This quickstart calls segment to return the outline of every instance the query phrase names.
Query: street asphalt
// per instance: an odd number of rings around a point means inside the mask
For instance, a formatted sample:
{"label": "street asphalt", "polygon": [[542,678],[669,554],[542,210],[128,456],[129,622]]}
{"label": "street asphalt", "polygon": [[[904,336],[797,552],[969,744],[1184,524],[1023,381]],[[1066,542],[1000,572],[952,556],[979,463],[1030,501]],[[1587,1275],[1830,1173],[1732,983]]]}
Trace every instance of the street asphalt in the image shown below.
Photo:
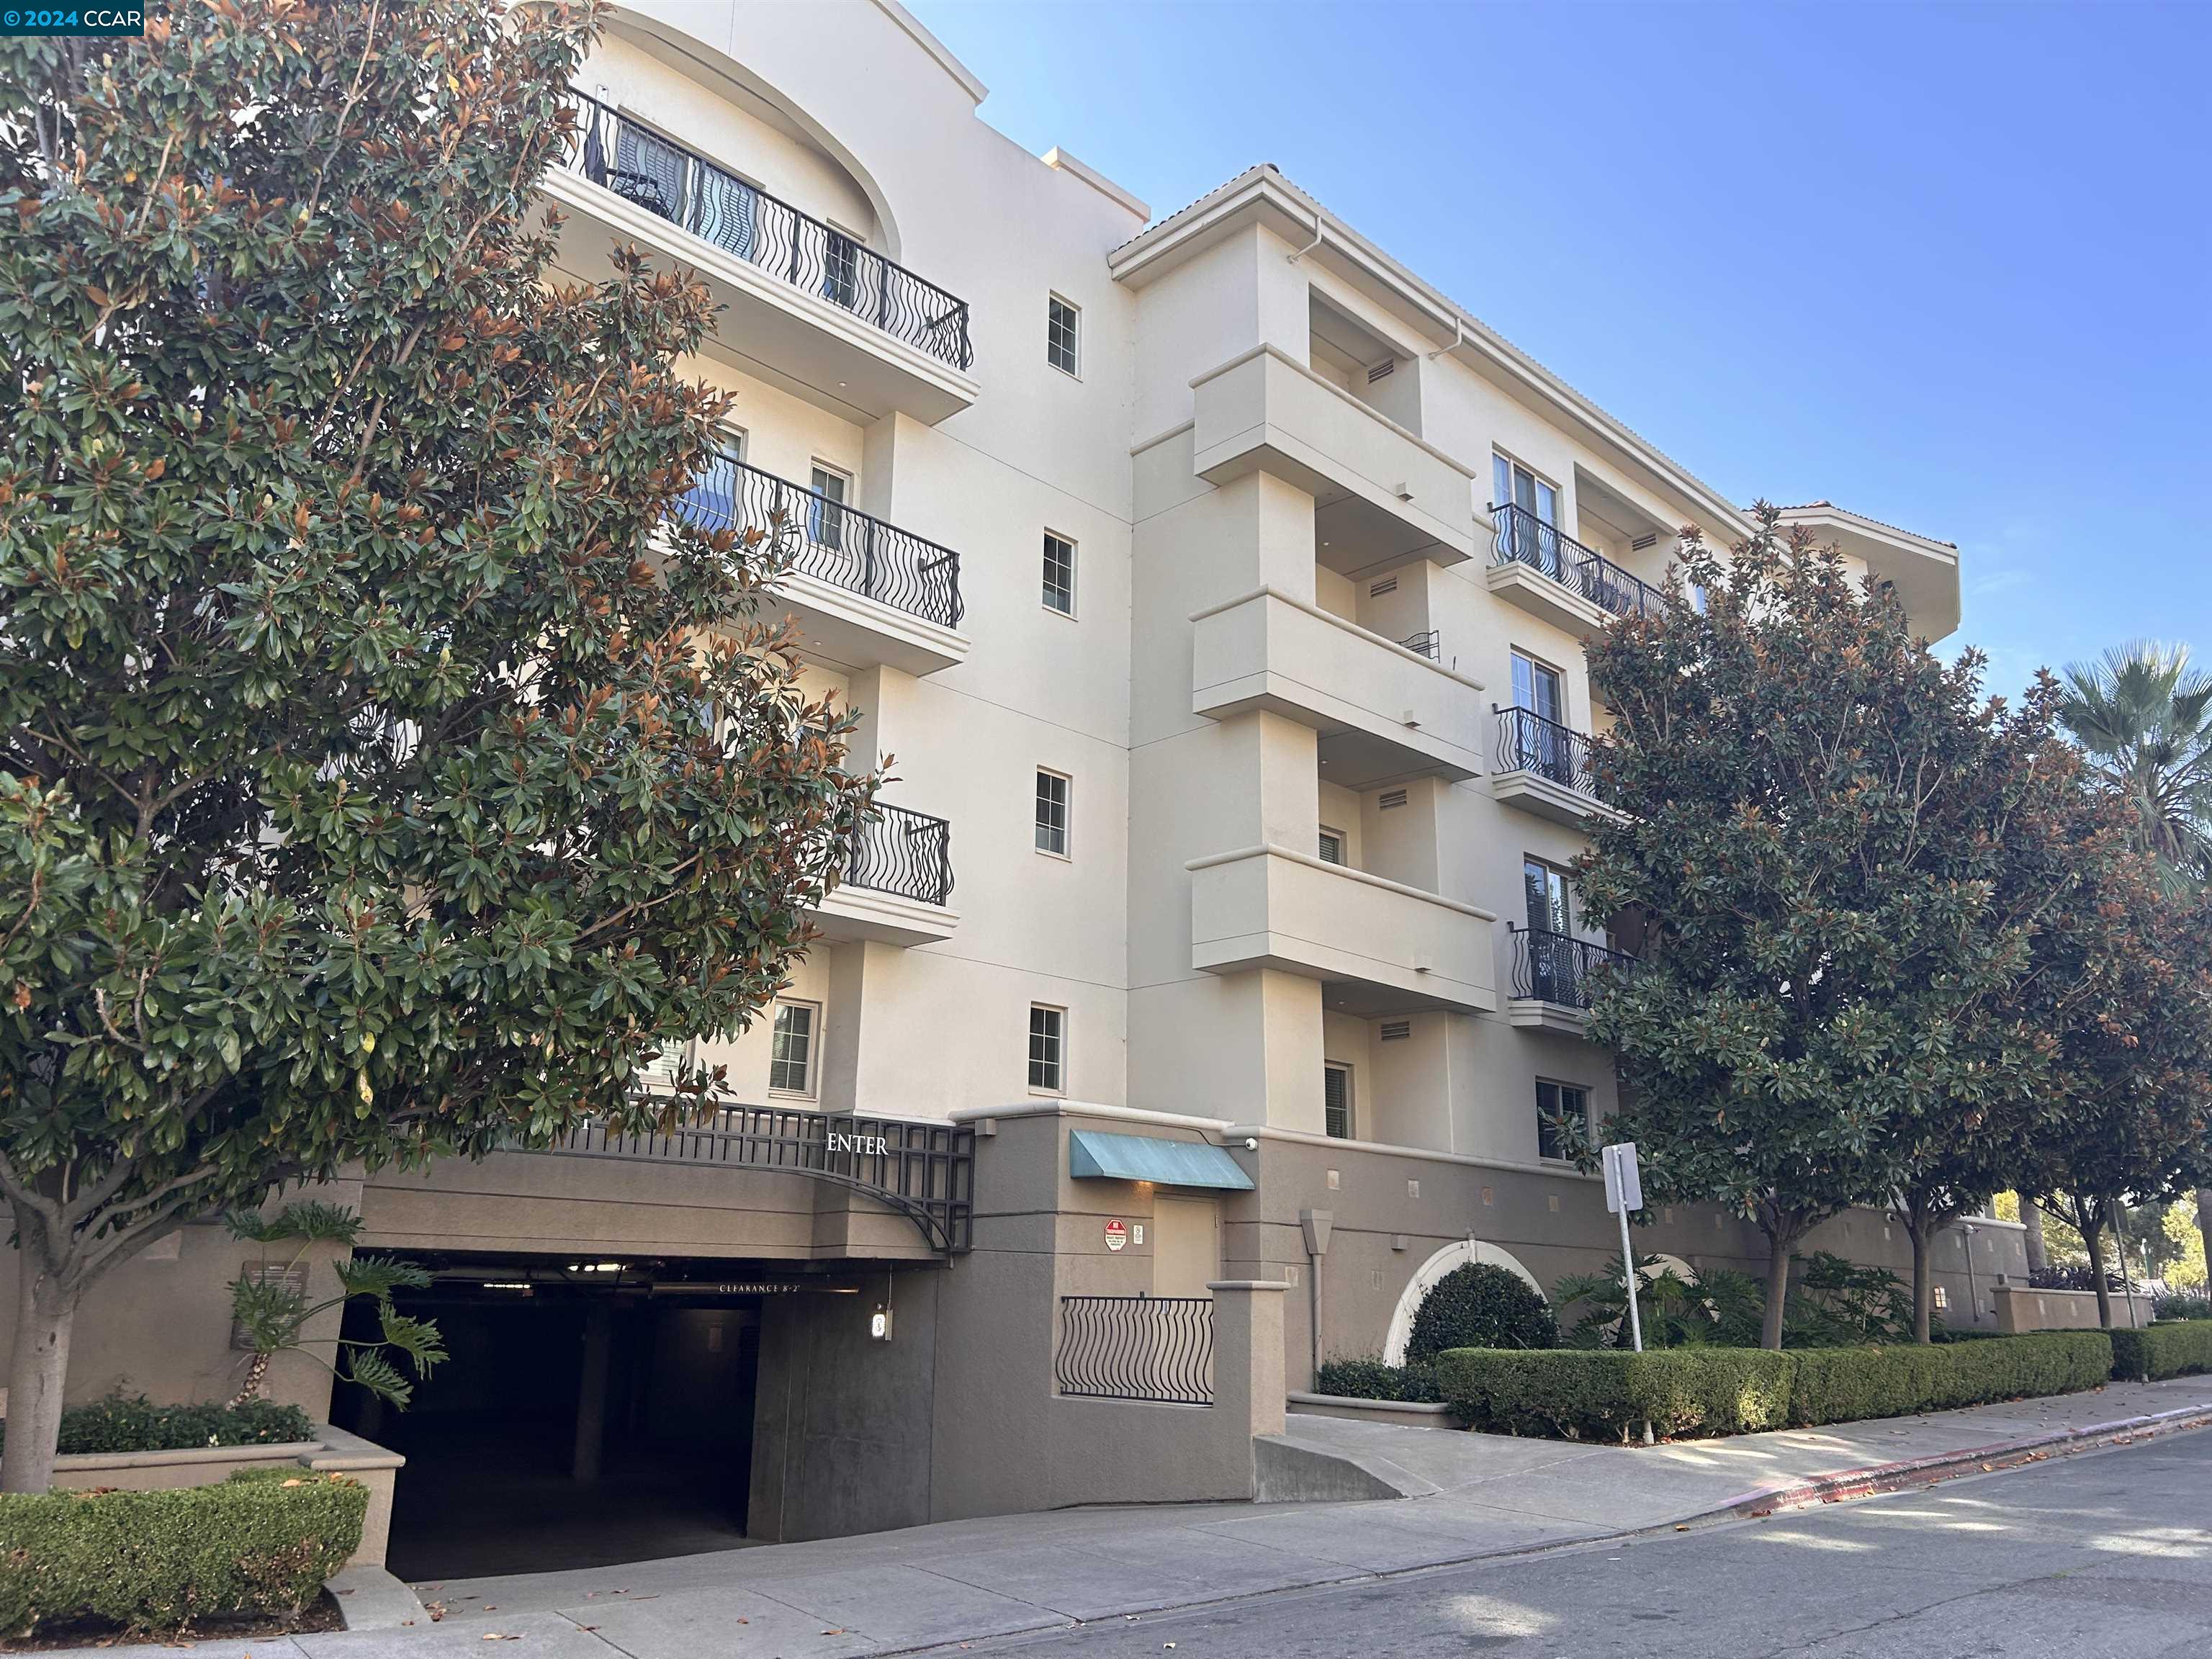
{"label": "street asphalt", "polygon": [[1500,1654],[1540,1659],[1762,1659],[1784,1655],[1816,1659],[2204,1659],[2212,1655],[2212,1430],[1863,1500],[1636,1540],[1278,1594],[973,1646],[969,1651],[1007,1655],[1158,1656],[1172,1650],[1176,1659]]}

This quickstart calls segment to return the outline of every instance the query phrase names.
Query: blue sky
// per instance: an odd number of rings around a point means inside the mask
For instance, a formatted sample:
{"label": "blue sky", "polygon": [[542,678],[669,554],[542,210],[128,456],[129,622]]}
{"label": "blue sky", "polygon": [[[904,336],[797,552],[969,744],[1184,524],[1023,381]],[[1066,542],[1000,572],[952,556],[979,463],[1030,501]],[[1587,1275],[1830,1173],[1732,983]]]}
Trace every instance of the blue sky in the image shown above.
{"label": "blue sky", "polygon": [[1961,546],[1965,640],[1990,652],[1994,690],[2137,635],[2187,641],[2212,664],[2212,125],[2205,118],[2212,4],[1917,5],[1014,3],[1012,0],[908,0],[914,12],[992,88],[982,116],[1032,152],[1061,145],[1168,214],[1256,161],[1271,161],[1347,221],[1735,499],[1827,500]]}

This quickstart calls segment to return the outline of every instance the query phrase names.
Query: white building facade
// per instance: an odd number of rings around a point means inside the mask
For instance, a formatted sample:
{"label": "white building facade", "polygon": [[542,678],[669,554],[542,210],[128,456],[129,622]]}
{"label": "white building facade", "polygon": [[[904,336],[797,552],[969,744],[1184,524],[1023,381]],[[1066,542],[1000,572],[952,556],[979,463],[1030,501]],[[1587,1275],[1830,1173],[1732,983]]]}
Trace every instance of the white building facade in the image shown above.
{"label": "white building facade", "polygon": [[[1583,1031],[1589,975],[1613,947],[1566,873],[1598,817],[1585,744],[1601,726],[1583,650],[1617,617],[1656,603],[1683,526],[1723,546],[1748,529],[1743,510],[1583,398],[1268,167],[1253,169],[1168,218],[1069,155],[1029,155],[978,118],[978,81],[894,0],[635,0],[579,74],[580,143],[544,190],[565,216],[557,276],[602,278],[619,243],[701,276],[723,309],[690,371],[731,395],[722,453],[684,507],[712,522],[792,525],[797,556],[779,586],[815,684],[855,710],[854,763],[887,766],[882,802],[782,999],[746,1032],[700,1035],[738,1109],[716,1133],[360,1175],[362,1246],[424,1262],[458,1354],[403,1425],[353,1422],[469,1474],[438,1499],[452,1513],[496,1474],[422,1425],[467,1417],[485,1445],[538,1413],[580,1482],[653,1438],[656,1401],[685,1399],[683,1464],[714,1466],[744,1535],[787,1539],[1067,1503],[1253,1495],[1255,1450],[1322,1358],[1398,1351],[1419,1295],[1459,1261],[1498,1261],[1545,1288],[1617,1248],[1596,1183],[1559,1158],[1546,1119],[1611,1109],[1614,1066]],[[227,1291],[242,1249],[212,1225],[112,1276],[80,1322],[73,1395],[126,1378],[169,1399],[228,1392]],[[1956,550],[1820,503],[1790,513],[1895,587],[1931,638],[1958,623]],[[1956,1321],[1984,1323],[1992,1281],[2025,1273],[2016,1228],[1990,1221],[1948,1241],[1936,1267]],[[1763,1247],[1741,1219],[1683,1207],[1648,1217],[1647,1247],[1693,1266],[1753,1267]],[[1085,1334],[1181,1310],[1209,1344],[1184,1376],[1158,1376],[1172,1334],[1148,1325],[1103,1362]],[[1863,1260],[1902,1262],[1904,1235],[1863,1213],[1834,1221],[1811,1243]],[[410,1517],[402,1479],[394,1563],[465,1571]],[[327,1378],[279,1364],[276,1391],[330,1409]]]}

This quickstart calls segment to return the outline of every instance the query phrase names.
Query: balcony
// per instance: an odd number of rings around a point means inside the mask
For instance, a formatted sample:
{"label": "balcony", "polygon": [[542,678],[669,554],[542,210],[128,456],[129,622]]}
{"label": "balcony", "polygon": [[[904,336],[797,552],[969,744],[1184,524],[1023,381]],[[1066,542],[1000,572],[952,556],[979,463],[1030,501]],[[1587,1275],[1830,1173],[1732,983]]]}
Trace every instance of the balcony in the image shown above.
{"label": "balcony", "polygon": [[950,860],[950,825],[947,820],[879,802],[851,838],[839,884],[816,908],[815,919],[823,935],[835,939],[871,939],[905,945],[939,942],[952,935],[959,916],[948,904],[954,883]]}
{"label": "balcony", "polygon": [[952,665],[966,657],[969,641],[957,630],[963,614],[957,553],[851,507],[725,455],[709,460],[674,509],[690,522],[708,530],[758,531],[765,539],[782,534],[791,549],[790,562],[774,586],[793,616],[807,653],[849,668],[886,664],[917,676]]}
{"label": "balcony", "polygon": [[1494,708],[1498,726],[1492,793],[1497,800],[1555,823],[1585,830],[1599,821],[1624,822],[1624,815],[1598,799],[1589,737],[1522,708]]}
{"label": "balcony", "polygon": [[1258,470],[1285,478],[1315,498],[1317,552],[1324,563],[1345,574],[1376,572],[1425,558],[1447,565],[1474,556],[1474,544],[1470,472],[1455,461],[1273,347],[1262,345],[1194,380],[1194,466],[1198,475],[1218,485]]}
{"label": "balcony", "polygon": [[1651,613],[1665,604],[1665,593],[1515,503],[1492,506],[1492,560],[1486,579],[1491,592],[1583,641],[1592,637],[1613,617]]}
{"label": "balcony", "polygon": [[1470,1012],[1496,1009],[1490,912],[1277,846],[1264,845],[1191,862],[1192,966],[1224,975],[1266,967],[1321,981],[1338,994],[1329,1005],[1358,1015],[1429,1007]]}
{"label": "balcony", "polygon": [[1511,997],[1507,1008],[1510,1024],[1586,1036],[1589,1012],[1602,975],[1632,971],[1637,958],[1587,939],[1540,929],[1508,926],[1513,950]]}
{"label": "balcony", "polygon": [[900,410],[932,423],[972,404],[976,396],[968,304],[868,247],[587,94],[576,92],[578,131],[563,163],[544,179],[546,193],[574,214],[562,232],[560,264],[588,281],[611,276],[613,248],[627,240],[696,270],[726,311],[720,337],[788,389],[825,407],[878,417]]}
{"label": "balcony", "polygon": [[1261,590],[1194,617],[1192,712],[1218,720],[1259,707],[1316,728],[1327,781],[1363,790],[1414,776],[1437,775],[1458,781],[1480,773],[1479,684],[1441,666],[1410,642],[1396,643],[1273,588]]}

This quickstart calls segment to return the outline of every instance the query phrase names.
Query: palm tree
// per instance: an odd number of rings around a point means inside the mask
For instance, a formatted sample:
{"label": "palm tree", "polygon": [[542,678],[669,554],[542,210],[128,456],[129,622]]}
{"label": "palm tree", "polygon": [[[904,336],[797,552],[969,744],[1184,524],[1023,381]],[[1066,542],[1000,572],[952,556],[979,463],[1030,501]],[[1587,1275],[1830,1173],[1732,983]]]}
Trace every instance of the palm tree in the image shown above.
{"label": "palm tree", "polygon": [[2098,768],[2129,800],[2141,821],[2140,844],[2156,857],[2171,891],[2179,897],[2212,878],[2212,677],[2191,666],[2188,647],[2139,641],[2109,649],[2094,663],[2069,665],[2061,718]]}
{"label": "palm tree", "polygon": [[[2212,879],[2212,677],[2191,665],[2189,647],[2139,641],[2107,649],[2095,663],[2069,665],[2060,717],[2096,766],[2128,799],[2139,819],[2138,844],[2156,858],[2168,894],[2182,899]],[[2199,1227],[2212,1261],[2212,1188],[2198,1188],[2196,1197]]]}

